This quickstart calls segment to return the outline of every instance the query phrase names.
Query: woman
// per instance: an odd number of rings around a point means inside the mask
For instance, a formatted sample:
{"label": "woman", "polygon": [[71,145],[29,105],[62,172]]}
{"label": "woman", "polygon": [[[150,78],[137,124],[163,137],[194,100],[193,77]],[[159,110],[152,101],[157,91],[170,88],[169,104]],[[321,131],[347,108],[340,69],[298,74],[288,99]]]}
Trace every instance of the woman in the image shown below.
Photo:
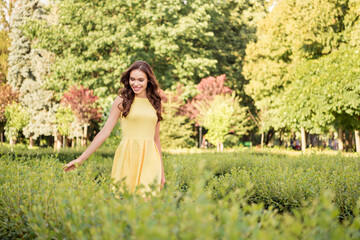
{"label": "woman", "polygon": [[70,162],[62,168],[66,171],[71,170],[82,164],[106,139],[110,134],[119,118],[121,118],[122,134],[122,139],[116,151],[112,168],[111,177],[118,181],[124,179],[129,192],[134,192],[136,187],[142,184],[145,188],[141,190],[150,191],[150,184],[155,183],[159,185],[161,190],[165,183],[164,171],[162,161],[159,134],[160,121],[162,120],[161,111],[161,99],[158,91],[159,87],[156,78],[150,65],[144,61],[136,61],[122,74],[120,82],[125,86],[119,90],[119,96],[114,100],[109,117],[104,126],[89,146],[77,159]]}

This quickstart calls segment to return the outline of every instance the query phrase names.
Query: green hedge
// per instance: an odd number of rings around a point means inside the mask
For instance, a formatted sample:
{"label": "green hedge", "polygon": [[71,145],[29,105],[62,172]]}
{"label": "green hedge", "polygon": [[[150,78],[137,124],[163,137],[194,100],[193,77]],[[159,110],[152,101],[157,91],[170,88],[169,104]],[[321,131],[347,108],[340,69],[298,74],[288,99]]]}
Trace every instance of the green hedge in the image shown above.
{"label": "green hedge", "polygon": [[56,155],[41,154],[16,156],[4,153],[0,158],[0,239],[35,239],[116,239],[120,238],[133,239],[227,239],[241,238],[258,239],[339,239],[356,239],[360,238],[359,195],[359,161],[356,157],[324,156],[308,156],[294,157],[267,154],[263,155],[243,152],[218,154],[214,153],[194,154],[163,155],[167,183],[160,195],[147,202],[137,195],[125,195],[123,200],[117,199],[110,190],[110,176],[113,159],[111,155],[105,156],[100,153],[95,154],[78,169],[66,173],[61,169],[64,164]]}

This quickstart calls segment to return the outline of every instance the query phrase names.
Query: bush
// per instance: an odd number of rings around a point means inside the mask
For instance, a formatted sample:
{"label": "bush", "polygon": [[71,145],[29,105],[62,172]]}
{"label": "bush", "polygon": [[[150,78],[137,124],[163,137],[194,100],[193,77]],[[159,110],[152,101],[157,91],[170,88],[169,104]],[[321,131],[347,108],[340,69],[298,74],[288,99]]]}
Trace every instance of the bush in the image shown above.
{"label": "bush", "polygon": [[[114,239],[118,238],[135,239],[247,239],[328,239],[332,238],[359,239],[359,177],[358,168],[359,162],[358,158],[335,156],[305,156],[295,157],[267,154],[263,155],[245,152],[224,153],[182,154],[173,155],[164,153],[163,158],[167,183],[159,195],[146,202],[137,194],[125,194],[122,200],[116,198],[110,188],[110,175],[113,159],[113,155],[110,150],[103,149],[93,155],[79,168],[66,173],[61,169],[64,164],[58,157],[67,155],[51,155],[47,149],[15,155],[3,152],[0,161],[0,239],[65,239]],[[72,160],[72,156],[64,159],[68,161]]]}

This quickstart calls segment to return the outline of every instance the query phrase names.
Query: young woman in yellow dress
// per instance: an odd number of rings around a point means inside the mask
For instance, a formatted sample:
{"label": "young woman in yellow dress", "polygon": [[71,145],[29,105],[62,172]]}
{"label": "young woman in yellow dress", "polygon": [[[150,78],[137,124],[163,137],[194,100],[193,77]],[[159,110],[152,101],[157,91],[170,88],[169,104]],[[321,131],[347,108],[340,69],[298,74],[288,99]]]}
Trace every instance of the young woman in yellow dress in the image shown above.
{"label": "young woman in yellow dress", "polygon": [[[109,117],[104,126],[96,136],[86,150],[76,159],[70,162],[62,168],[66,171],[71,170],[82,164],[106,139],[110,134],[119,118],[121,119],[122,135],[122,139],[115,153],[114,160],[112,168],[111,177],[115,182],[124,180],[130,194],[135,191],[137,186],[143,185],[142,192],[150,191],[150,185],[154,183],[158,186],[157,190],[161,190],[166,181],[164,175],[159,134],[160,122],[162,120],[161,111],[161,99],[158,91],[159,89],[158,83],[150,65],[144,61],[136,61],[122,74],[120,82],[125,86],[119,90],[119,94],[113,102]],[[152,196],[156,193],[152,191]]]}

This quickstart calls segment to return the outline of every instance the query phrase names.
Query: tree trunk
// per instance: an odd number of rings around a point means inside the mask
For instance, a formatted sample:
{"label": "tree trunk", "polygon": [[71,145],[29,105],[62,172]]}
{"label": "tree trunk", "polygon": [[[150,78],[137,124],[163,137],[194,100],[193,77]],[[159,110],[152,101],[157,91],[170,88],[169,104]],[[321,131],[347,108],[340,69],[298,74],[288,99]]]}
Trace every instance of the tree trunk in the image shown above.
{"label": "tree trunk", "polygon": [[66,143],[66,138],[64,134],[62,141],[62,144],[65,149]]}
{"label": "tree trunk", "polygon": [[1,131],[1,147],[3,147],[3,139],[4,141],[3,137],[4,133],[3,135],[3,131]]}
{"label": "tree trunk", "polygon": [[80,137],[78,136],[76,136],[76,148],[79,148],[80,144]]}
{"label": "tree trunk", "polygon": [[359,153],[360,151],[360,137],[359,130],[355,130],[355,137],[356,151],[357,152]]}
{"label": "tree trunk", "polygon": [[75,137],[73,137],[71,143],[71,148],[74,148],[75,146]]}
{"label": "tree trunk", "polygon": [[342,126],[340,126],[338,132],[338,149],[339,151],[343,151],[343,130]]}
{"label": "tree trunk", "polygon": [[82,146],[87,146],[87,136],[88,124],[85,124],[84,127],[84,132],[82,142]]}
{"label": "tree trunk", "polygon": [[13,152],[13,147],[14,143],[13,142],[13,138],[14,137],[10,136],[9,141],[11,149],[11,152]]}
{"label": "tree trunk", "polygon": [[223,144],[224,143],[220,142],[220,151],[223,152]]}
{"label": "tree trunk", "polygon": [[305,153],[306,145],[306,135],[304,127],[301,127],[301,148],[303,153]]}
{"label": "tree trunk", "polygon": [[352,151],[353,149],[353,136],[354,138],[353,133],[352,131],[349,131],[349,133],[348,137],[346,141],[346,150],[348,151]]}
{"label": "tree trunk", "polygon": [[34,143],[33,134],[32,132],[29,137],[29,148],[30,148],[34,147]]}
{"label": "tree trunk", "polygon": [[261,149],[263,149],[264,139],[264,132],[262,132],[261,135]]}
{"label": "tree trunk", "polygon": [[57,149],[57,143],[56,145],[57,141],[57,136],[56,132],[53,132],[54,141],[54,145],[53,146],[55,152]]}
{"label": "tree trunk", "polygon": [[59,132],[56,132],[55,135],[56,136],[54,140],[54,148],[57,152],[58,151],[61,149],[61,136]]}
{"label": "tree trunk", "polygon": [[265,145],[268,145],[269,143],[272,139],[275,133],[275,130],[272,128],[271,127],[267,133],[265,141]]}
{"label": "tree trunk", "polygon": [[201,148],[202,144],[202,126],[199,126],[199,148]]}

